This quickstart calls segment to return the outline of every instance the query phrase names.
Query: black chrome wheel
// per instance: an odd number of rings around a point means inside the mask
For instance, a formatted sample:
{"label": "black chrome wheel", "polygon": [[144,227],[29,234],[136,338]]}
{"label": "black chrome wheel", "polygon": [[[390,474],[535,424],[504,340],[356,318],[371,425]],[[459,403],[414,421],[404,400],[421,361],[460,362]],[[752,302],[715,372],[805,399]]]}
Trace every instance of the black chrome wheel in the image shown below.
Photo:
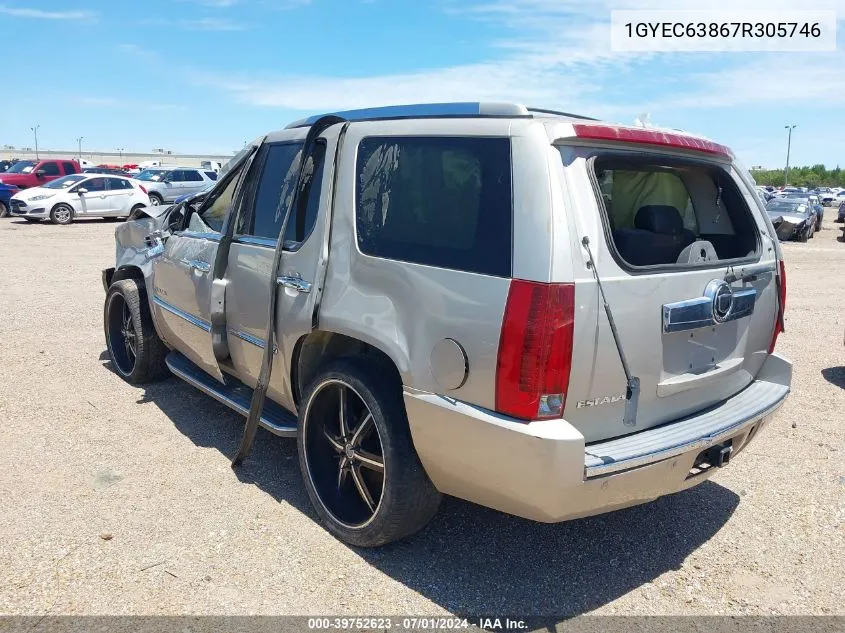
{"label": "black chrome wheel", "polygon": [[338,380],[325,380],[313,393],[307,405],[306,426],[303,430],[305,453],[309,476],[322,505],[338,522],[353,528],[359,528],[367,524],[377,512],[383,496],[385,475],[384,452],[380,436],[372,414],[362,398],[350,385]]}
{"label": "black chrome wheel", "polygon": [[138,335],[135,327],[130,309],[124,297],[117,293],[111,296],[108,309],[108,331],[107,342],[112,359],[118,371],[124,376],[130,376],[135,366],[137,355],[137,343]]}

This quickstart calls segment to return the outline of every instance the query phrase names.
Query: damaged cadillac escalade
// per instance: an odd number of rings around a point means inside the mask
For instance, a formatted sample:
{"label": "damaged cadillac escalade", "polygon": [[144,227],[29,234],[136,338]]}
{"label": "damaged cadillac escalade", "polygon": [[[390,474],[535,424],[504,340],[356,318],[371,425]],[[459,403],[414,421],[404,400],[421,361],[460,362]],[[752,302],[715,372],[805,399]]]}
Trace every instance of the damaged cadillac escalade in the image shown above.
{"label": "damaged cadillac escalade", "polygon": [[116,230],[117,265],[103,272],[105,337],[113,366],[128,382],[139,383],[173,374],[248,417],[234,465],[246,457],[259,427],[296,440],[304,485],[320,518],[334,535],[356,546],[376,546],[402,538],[426,525],[445,493],[537,521],[554,522],[634,505],[696,485],[730,462],[756,436],[791,391],[791,363],[773,351],[784,324],[786,276],[777,236],[747,174],[724,145],[676,131],[608,125],[586,117],[505,103],[453,103],[379,108],[318,116],[300,121],[249,144],[205,197],[146,211]]}

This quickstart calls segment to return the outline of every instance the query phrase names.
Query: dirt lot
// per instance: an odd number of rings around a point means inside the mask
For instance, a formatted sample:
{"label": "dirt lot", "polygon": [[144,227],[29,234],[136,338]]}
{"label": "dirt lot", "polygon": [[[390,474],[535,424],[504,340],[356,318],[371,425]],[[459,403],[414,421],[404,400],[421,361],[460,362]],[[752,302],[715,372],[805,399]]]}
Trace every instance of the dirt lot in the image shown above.
{"label": "dirt lot", "polygon": [[113,222],[82,222],[64,228],[0,219],[0,416],[4,425],[0,456],[0,614],[431,614],[451,611],[514,614],[614,613],[623,614],[845,614],[842,585],[845,574],[845,309],[845,245],[836,241],[839,226],[831,223],[808,244],[785,244],[789,293],[786,329],[778,350],[796,362],[792,397],[741,458],[695,489],[637,508],[560,525],[535,524],[448,498],[434,522],[416,538],[378,551],[355,551],[334,540],[316,521],[300,481],[294,442],[260,432],[255,449],[242,470],[233,471],[228,463],[240,440],[242,418],[174,378],[144,389],[130,387],[108,368],[103,337],[101,269],[113,263]]}

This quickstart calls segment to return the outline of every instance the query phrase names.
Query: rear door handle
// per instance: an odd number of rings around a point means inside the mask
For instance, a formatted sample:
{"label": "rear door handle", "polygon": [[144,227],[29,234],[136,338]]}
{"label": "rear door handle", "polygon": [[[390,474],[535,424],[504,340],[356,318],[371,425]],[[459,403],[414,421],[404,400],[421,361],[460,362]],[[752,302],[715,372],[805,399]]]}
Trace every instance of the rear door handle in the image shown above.
{"label": "rear door handle", "polygon": [[277,284],[289,288],[293,289],[300,293],[309,293],[312,287],[311,283],[304,280],[300,277],[294,276],[281,276],[277,278]]}

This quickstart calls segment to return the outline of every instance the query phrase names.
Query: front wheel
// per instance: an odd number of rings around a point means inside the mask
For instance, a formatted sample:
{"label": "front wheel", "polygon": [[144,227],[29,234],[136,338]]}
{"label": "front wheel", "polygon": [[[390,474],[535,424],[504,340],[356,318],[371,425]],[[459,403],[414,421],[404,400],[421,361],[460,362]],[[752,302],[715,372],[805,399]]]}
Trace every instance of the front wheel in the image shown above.
{"label": "front wheel", "polygon": [[338,361],[322,370],[306,389],[300,411],[297,437],[300,466],[305,485],[312,504],[329,531],[344,542],[361,547],[375,547],[409,536],[424,527],[436,513],[441,496],[427,476],[414,449],[402,398],[401,384],[384,379],[384,372],[349,361]]}
{"label": "front wheel", "polygon": [[5,202],[1,201],[0,202],[0,218],[8,217],[9,213],[9,209]]}
{"label": "front wheel", "polygon": [[126,279],[113,282],[107,294],[104,307],[104,330],[109,355],[113,365],[118,374],[131,384],[140,384],[166,377],[169,373],[164,359],[167,353],[167,348],[155,332],[149,308],[141,282],[135,279]]}
{"label": "front wheel", "polygon": [[70,206],[64,203],[60,203],[53,207],[50,213],[50,219],[52,223],[60,225],[67,225],[72,223],[74,211]]}

